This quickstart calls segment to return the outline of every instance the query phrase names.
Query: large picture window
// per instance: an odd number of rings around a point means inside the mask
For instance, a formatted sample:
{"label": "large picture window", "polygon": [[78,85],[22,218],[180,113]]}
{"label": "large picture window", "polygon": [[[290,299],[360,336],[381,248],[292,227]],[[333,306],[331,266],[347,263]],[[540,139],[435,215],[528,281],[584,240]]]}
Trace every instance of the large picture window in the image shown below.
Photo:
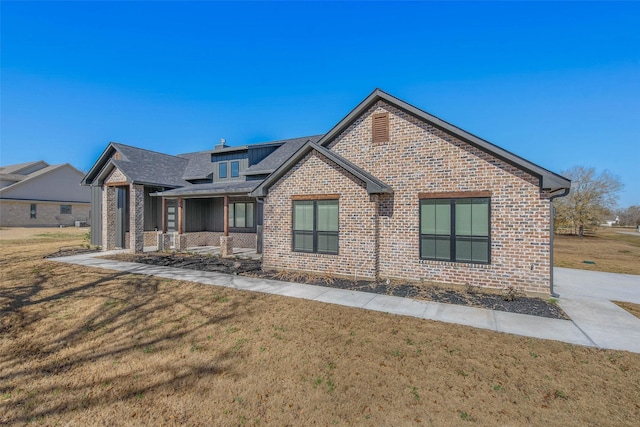
{"label": "large picture window", "polygon": [[250,202],[237,202],[235,203],[229,203],[229,227],[236,228],[254,228],[254,204]]}
{"label": "large picture window", "polygon": [[420,201],[420,259],[476,263],[490,263],[490,198],[460,198],[458,199],[429,199]]}
{"label": "large picture window", "polygon": [[293,251],[333,254],[338,254],[338,200],[298,200],[293,202]]}

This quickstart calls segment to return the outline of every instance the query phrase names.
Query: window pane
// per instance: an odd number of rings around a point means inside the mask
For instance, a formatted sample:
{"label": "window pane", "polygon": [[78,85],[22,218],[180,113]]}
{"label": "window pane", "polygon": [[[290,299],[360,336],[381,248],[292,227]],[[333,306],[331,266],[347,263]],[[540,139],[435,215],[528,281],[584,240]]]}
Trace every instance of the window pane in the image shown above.
{"label": "window pane", "polygon": [[294,211],[294,230],[302,230],[313,231],[313,201],[293,201]]}
{"label": "window pane", "polygon": [[449,200],[436,200],[435,213],[436,221],[435,234],[442,235],[450,235],[451,233],[450,217],[451,213],[451,205]]}
{"label": "window pane", "polygon": [[244,203],[236,203],[235,206],[235,227],[241,228],[246,226],[246,220],[245,216],[246,204]]}
{"label": "window pane", "polygon": [[472,243],[470,239],[467,238],[463,239],[456,239],[456,261],[472,261]]}
{"label": "window pane", "polygon": [[317,231],[338,231],[338,202],[334,200],[323,200],[321,201],[317,201]]}
{"label": "window pane", "polygon": [[239,163],[238,161],[234,161],[232,162],[231,163],[231,177],[238,177],[239,175]]}
{"label": "window pane", "polygon": [[338,238],[337,234],[327,234],[319,232],[317,235],[318,242],[317,245],[317,251],[327,253],[338,253]]}
{"label": "window pane", "polygon": [[435,248],[436,252],[435,257],[437,259],[446,260],[450,260],[451,256],[451,247],[449,238],[436,238],[435,244]]}
{"label": "window pane", "polygon": [[471,235],[472,228],[472,224],[471,220],[472,216],[472,205],[470,200],[457,200],[455,209],[456,229],[456,235],[463,235],[467,236]]}
{"label": "window pane", "polygon": [[246,206],[246,227],[250,228],[254,227],[254,204],[252,203],[247,203]]}
{"label": "window pane", "polygon": [[30,207],[30,219],[36,219],[36,204],[31,204]]}
{"label": "window pane", "polygon": [[313,252],[313,234],[311,233],[300,232],[294,231],[294,251],[304,251]]}
{"label": "window pane", "polygon": [[235,215],[235,204],[233,203],[229,203],[229,213],[228,211],[229,219],[229,227],[235,227],[235,219],[234,221]]}
{"label": "window pane", "polygon": [[421,258],[435,259],[435,239],[430,237],[421,237]]}
{"label": "window pane", "polygon": [[435,234],[435,217],[436,213],[435,206],[435,201],[422,201],[420,208],[420,234]]}
{"label": "window pane", "polygon": [[472,216],[472,235],[477,236],[488,236],[489,232],[489,207],[488,200],[484,199],[473,199]]}
{"label": "window pane", "polygon": [[227,163],[225,162],[221,163],[219,163],[219,178],[227,178]]}
{"label": "window pane", "polygon": [[477,240],[472,242],[472,261],[477,262],[488,262],[489,260],[488,254],[489,254],[488,240],[483,239],[481,240]]}

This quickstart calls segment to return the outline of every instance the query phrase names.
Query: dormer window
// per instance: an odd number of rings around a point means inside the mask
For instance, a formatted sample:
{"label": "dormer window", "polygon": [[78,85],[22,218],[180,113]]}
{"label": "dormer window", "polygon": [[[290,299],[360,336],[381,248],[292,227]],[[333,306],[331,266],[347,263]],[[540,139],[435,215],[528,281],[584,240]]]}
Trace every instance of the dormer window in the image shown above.
{"label": "dormer window", "polygon": [[231,177],[239,177],[239,161],[232,161],[231,164]]}
{"label": "dormer window", "polygon": [[372,143],[381,143],[389,141],[389,113],[379,113],[377,114],[373,114],[372,119]]}
{"label": "dormer window", "polygon": [[219,163],[219,178],[227,178],[227,164],[226,162],[223,162]]}

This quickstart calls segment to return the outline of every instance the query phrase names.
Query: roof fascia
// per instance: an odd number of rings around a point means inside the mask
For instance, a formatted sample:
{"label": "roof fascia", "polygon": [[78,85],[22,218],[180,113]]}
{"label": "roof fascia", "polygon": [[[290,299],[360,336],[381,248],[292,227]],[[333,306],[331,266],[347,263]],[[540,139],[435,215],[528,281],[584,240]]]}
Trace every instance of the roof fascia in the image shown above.
{"label": "roof fascia", "polygon": [[113,142],[110,142],[105,149],[98,159],[84,177],[80,184],[85,186],[92,185],[94,180],[95,176],[100,174],[106,165],[106,161],[107,162],[111,156],[110,150],[119,151],[115,146]]}

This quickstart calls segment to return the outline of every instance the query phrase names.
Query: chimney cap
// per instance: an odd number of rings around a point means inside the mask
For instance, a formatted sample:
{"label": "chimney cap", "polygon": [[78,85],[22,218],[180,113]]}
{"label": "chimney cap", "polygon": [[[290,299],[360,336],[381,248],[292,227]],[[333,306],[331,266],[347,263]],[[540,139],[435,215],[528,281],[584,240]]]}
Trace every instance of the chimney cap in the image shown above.
{"label": "chimney cap", "polygon": [[220,138],[219,145],[218,143],[215,147],[216,150],[223,149],[228,147],[226,144],[226,139],[224,138]]}

